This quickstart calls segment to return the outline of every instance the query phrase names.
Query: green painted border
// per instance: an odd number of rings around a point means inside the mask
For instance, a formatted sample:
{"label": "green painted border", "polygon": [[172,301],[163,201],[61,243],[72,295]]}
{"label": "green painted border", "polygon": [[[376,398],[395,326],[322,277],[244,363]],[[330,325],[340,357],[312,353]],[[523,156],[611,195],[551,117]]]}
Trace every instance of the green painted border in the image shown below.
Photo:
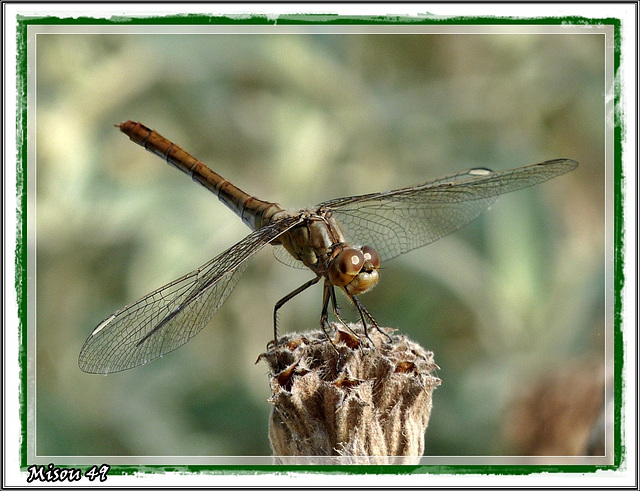
{"label": "green painted border", "polygon": [[180,14],[172,16],[155,17],[151,16],[113,16],[109,19],[86,17],[71,18],[18,16],[19,25],[161,25],[319,25],[438,25],[450,24],[471,25],[614,25],[616,32],[616,50],[619,51],[619,33],[621,22],[618,18],[605,18],[591,19],[579,16],[557,17],[541,17],[519,18],[494,16],[478,17],[455,16],[445,17],[426,13],[423,17],[399,16],[340,16],[336,14],[286,14],[278,16],[257,15],[252,17],[234,16],[206,16],[198,14]]}
{"label": "green painted border", "polygon": [[622,109],[620,105],[622,89],[618,77],[621,58],[621,27],[619,20],[614,25],[614,105],[613,109],[614,115],[613,141],[614,153],[614,187],[613,191],[614,211],[613,237],[614,253],[614,266],[613,270],[614,278],[614,324],[613,328],[614,342],[613,366],[614,380],[614,469],[621,465],[623,456],[626,455],[625,447],[622,441],[622,423],[623,389],[624,347],[622,309],[622,289],[625,283],[624,270],[624,198],[622,190],[625,179],[622,159],[623,151],[622,144],[625,138],[625,129]]}
{"label": "green painted border", "polygon": [[21,467],[25,466],[27,455],[27,338],[27,249],[26,245],[27,237],[27,145],[26,141],[27,127],[27,25],[18,21],[16,50],[17,58],[16,104],[17,108],[16,121],[16,196],[17,203],[16,220],[15,276],[16,296],[18,302],[19,375],[20,387],[19,394],[21,429],[20,461]]}
{"label": "green painted border", "polygon": [[[613,17],[592,19],[577,16],[522,18],[500,17],[445,17],[426,14],[422,17],[398,16],[340,16],[336,14],[302,14],[274,16],[260,15],[251,17],[235,16],[205,16],[197,14],[156,17],[113,16],[109,19],[85,17],[69,18],[17,16],[17,112],[16,119],[17,141],[17,186],[16,193],[18,200],[15,259],[19,322],[20,405],[21,433],[20,465],[22,470],[27,469],[27,425],[26,392],[27,388],[26,353],[27,300],[26,295],[27,268],[26,245],[27,223],[26,217],[27,145],[25,136],[27,132],[27,25],[277,25],[442,25],[447,24],[470,25],[612,25],[614,29],[614,78],[620,69],[621,51],[621,20]],[[552,473],[594,473],[600,470],[618,470],[626,453],[622,440],[622,388],[624,357],[622,322],[622,288],[624,284],[624,244],[622,143],[625,133],[620,107],[621,87],[616,81],[614,99],[614,379],[614,385],[614,465],[476,465],[356,466],[328,466],[228,465],[212,466],[196,465],[174,466],[151,465],[133,466],[112,466],[109,475],[131,475],[142,472],[167,472],[254,475],[258,473],[267,473],[380,474],[493,474],[526,475],[543,472]],[[91,466],[77,466],[85,472]],[[60,464],[60,468],[72,467]]]}

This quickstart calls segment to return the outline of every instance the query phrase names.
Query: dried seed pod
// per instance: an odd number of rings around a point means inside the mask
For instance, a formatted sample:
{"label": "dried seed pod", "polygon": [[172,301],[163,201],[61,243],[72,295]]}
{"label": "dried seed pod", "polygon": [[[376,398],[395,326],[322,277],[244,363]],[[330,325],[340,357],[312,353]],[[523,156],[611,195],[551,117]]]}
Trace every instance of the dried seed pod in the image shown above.
{"label": "dried seed pod", "polygon": [[261,357],[269,364],[272,394],[270,401],[273,405],[269,429],[270,441],[277,463],[336,463],[347,464],[417,463],[424,450],[424,435],[431,411],[433,390],[441,381],[431,373],[438,368],[433,359],[433,354],[401,335],[392,335],[392,329],[385,329],[392,339],[374,329],[366,337],[361,325],[350,325],[351,333],[339,324],[333,324],[335,335],[330,342],[321,330],[284,336]]}

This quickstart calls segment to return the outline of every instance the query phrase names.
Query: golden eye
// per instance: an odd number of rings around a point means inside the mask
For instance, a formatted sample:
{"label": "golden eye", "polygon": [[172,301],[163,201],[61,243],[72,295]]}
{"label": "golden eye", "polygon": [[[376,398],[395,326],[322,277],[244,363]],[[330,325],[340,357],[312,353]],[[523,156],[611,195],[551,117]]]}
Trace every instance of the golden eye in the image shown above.
{"label": "golden eye", "polygon": [[354,276],[358,274],[362,268],[365,260],[363,253],[354,249],[346,249],[340,253],[336,259],[338,270],[343,274]]}
{"label": "golden eye", "polygon": [[380,259],[378,253],[372,246],[366,245],[362,247],[362,252],[364,259],[370,263],[374,267],[372,268],[378,269],[380,265]]}

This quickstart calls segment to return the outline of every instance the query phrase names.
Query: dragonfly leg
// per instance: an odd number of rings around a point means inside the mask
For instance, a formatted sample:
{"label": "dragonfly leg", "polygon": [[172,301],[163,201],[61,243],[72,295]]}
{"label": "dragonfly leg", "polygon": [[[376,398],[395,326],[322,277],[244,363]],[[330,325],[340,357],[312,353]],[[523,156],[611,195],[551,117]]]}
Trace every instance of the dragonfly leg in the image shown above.
{"label": "dragonfly leg", "polygon": [[[320,321],[321,327],[327,339],[338,356],[335,367],[336,373],[340,373],[340,365],[343,358],[341,353],[337,348],[326,328],[328,325],[328,306],[330,299],[335,313],[337,309],[337,305],[335,301],[335,292],[333,286],[329,281],[325,281],[323,295],[323,306]],[[346,326],[346,325],[338,314],[338,318],[342,324]]]}
{"label": "dragonfly leg", "polygon": [[[329,327],[328,316],[328,309],[329,301],[334,298],[335,294],[333,287],[329,281],[325,281],[324,285],[323,298],[323,307],[321,313],[320,321],[320,325],[326,337],[336,352],[340,357],[340,354],[337,348],[331,339],[331,337],[327,330],[328,325]],[[344,323],[340,318],[340,320],[344,325]]]}
{"label": "dragonfly leg", "polygon": [[316,276],[316,277],[300,286],[290,293],[281,299],[275,304],[273,316],[274,328],[274,346],[277,346],[277,340],[278,336],[277,331],[277,313],[280,308],[288,301],[311,286],[317,283],[322,276]]}
{"label": "dragonfly leg", "polygon": [[331,288],[331,301],[333,306],[333,310],[336,317],[341,324],[352,334],[357,338],[359,338],[358,334],[353,331],[346,323],[342,318],[338,307],[337,300],[334,288]]}
{"label": "dragonfly leg", "polygon": [[385,332],[380,328],[378,324],[373,317],[360,302],[357,297],[347,292],[348,297],[349,297],[358,310],[363,324],[365,335],[369,341],[373,343],[371,339],[369,338],[367,330],[367,326],[365,321],[365,317],[370,321],[371,325],[377,329],[380,333],[387,337],[387,338],[391,344],[393,342],[392,338]]}

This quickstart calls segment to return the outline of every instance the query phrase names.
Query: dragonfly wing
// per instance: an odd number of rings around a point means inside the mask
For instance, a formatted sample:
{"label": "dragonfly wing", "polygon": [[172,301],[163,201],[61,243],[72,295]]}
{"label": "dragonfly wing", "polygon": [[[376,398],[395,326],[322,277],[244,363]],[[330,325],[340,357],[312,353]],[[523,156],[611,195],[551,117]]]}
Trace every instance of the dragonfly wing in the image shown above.
{"label": "dragonfly wing", "polygon": [[348,238],[355,243],[372,245],[384,261],[432,242],[460,228],[476,219],[502,194],[522,189],[545,181],[574,169],[578,163],[567,159],[559,159],[495,173],[487,169],[472,169],[440,178],[415,186],[388,191],[332,200],[319,204],[332,209]]}
{"label": "dragonfly wing", "polygon": [[199,332],[212,318],[230,294],[243,272],[249,258],[274,239],[301,221],[299,217],[293,215],[256,230],[245,238],[198,269],[154,291],[110,316],[97,326],[82,347],[79,357],[79,368],[88,373],[110,373],[133,368],[175,350]]}
{"label": "dragonfly wing", "polygon": [[283,264],[287,266],[299,269],[307,269],[307,268],[302,261],[297,259],[288,252],[282,244],[276,244],[273,249],[273,254],[276,259]]}

